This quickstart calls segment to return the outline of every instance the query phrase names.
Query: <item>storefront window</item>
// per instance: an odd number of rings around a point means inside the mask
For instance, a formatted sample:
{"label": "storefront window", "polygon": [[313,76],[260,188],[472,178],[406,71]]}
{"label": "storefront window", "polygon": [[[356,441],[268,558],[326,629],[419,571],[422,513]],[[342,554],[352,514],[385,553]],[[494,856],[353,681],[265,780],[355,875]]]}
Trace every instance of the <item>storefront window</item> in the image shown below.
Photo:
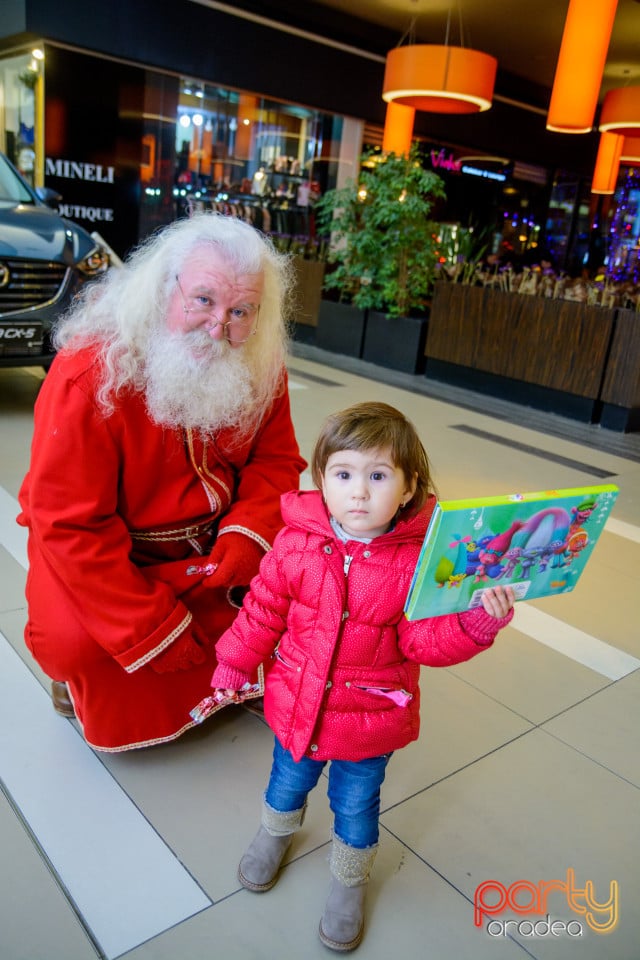
{"label": "storefront window", "polygon": [[228,90],[209,84],[183,80],[179,94],[175,135],[175,173],[173,191],[176,216],[184,216],[197,209],[217,209],[224,213],[240,215],[274,237],[282,249],[292,249],[316,235],[312,208],[324,191],[335,183],[338,164],[334,143],[340,142],[342,119],[299,106],[271,101],[251,94]]}
{"label": "storefront window", "polygon": [[318,112],[292,105],[277,103],[252,95],[223,89],[212,85],[183,81],[179,97],[176,130],[176,186],[181,197],[199,192],[268,196],[282,196],[294,201],[306,201],[308,192],[321,191],[323,141],[327,118]]}
{"label": "storefront window", "polygon": [[[254,93],[225,89],[211,82],[193,80],[60,47],[51,42],[42,55],[29,47],[0,59],[0,148],[33,186],[45,186],[60,195],[59,212],[99,235],[122,259],[142,239],[176,218],[204,208],[242,217],[273,237],[281,249],[297,252],[304,246],[313,257],[315,236],[314,203],[348,167],[352,173],[351,142],[355,130],[361,133],[362,123],[290,103],[268,100]],[[95,89],[100,90],[100,110],[95,107]],[[91,77],[91,83],[78,84],[78,77]]]}
{"label": "storefront window", "polygon": [[37,171],[36,151],[43,149],[38,142],[38,128],[37,121],[38,111],[39,83],[41,76],[43,52],[39,47],[34,50],[0,60],[0,116],[3,120],[0,124],[0,148],[33,187],[38,182]]}
{"label": "storefront window", "polygon": [[140,175],[142,199],[141,235],[160,225],[200,210],[214,210],[242,217],[273,237],[280,249],[298,252],[313,245],[315,230],[313,211],[316,200],[336,182],[341,162],[341,147],[344,119],[292,104],[277,102],[244,92],[225,89],[211,83],[174,78],[147,71],[145,79],[144,123]]}

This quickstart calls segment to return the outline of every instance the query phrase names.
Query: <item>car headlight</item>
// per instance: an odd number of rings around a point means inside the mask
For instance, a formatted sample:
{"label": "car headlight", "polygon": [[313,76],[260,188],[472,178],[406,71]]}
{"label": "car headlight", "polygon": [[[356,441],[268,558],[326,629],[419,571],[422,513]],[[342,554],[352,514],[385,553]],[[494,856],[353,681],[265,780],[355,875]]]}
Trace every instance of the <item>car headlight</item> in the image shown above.
{"label": "car headlight", "polygon": [[88,255],[76,264],[77,269],[87,278],[91,278],[99,275],[105,272],[108,268],[110,264],[110,257],[106,250],[97,245]]}

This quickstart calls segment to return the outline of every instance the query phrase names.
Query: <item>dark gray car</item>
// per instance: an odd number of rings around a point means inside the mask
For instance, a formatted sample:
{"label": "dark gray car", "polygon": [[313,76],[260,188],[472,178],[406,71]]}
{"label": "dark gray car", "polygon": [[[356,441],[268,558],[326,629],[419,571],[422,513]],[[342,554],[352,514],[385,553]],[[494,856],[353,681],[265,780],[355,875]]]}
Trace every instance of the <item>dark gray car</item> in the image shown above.
{"label": "dark gray car", "polygon": [[82,284],[109,269],[109,253],[85,230],[60,215],[49,203],[56,204],[61,197],[44,188],[32,189],[4,155],[0,153],[0,367],[35,365],[48,367],[54,356],[50,340],[52,326]]}

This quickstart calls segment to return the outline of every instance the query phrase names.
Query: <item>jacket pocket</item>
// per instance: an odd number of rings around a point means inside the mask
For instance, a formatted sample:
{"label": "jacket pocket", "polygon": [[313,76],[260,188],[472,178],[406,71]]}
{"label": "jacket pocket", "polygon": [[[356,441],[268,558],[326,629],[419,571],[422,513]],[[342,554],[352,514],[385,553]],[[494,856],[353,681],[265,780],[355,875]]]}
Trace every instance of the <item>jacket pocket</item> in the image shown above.
{"label": "jacket pocket", "polygon": [[273,655],[275,660],[287,669],[296,671],[297,672],[301,672],[302,667],[294,662],[293,658],[290,654],[285,658],[280,649],[280,645],[278,645],[275,650]]}
{"label": "jacket pocket", "polygon": [[385,697],[398,707],[407,707],[409,703],[413,700],[413,695],[404,688],[398,688],[383,686],[370,685],[352,681],[347,681],[346,686],[354,690],[378,697]]}
{"label": "jacket pocket", "polygon": [[307,657],[295,648],[288,648],[283,655],[280,644],[273,653],[273,662],[268,672],[269,686],[276,700],[284,699],[290,706],[297,700],[300,692],[307,662]]}
{"label": "jacket pocket", "polygon": [[307,658],[295,648],[288,648],[285,655],[278,646],[273,655],[273,661],[267,675],[265,690],[265,711],[269,724],[284,746],[289,747],[290,739],[296,727],[296,715],[301,696]]}

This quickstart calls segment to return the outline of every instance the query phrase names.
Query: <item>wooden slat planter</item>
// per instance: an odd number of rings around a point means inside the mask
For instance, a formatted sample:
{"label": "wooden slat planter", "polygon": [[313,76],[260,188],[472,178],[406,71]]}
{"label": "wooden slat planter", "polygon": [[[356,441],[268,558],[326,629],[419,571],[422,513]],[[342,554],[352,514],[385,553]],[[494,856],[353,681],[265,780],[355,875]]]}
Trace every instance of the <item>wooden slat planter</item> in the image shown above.
{"label": "wooden slat planter", "polygon": [[624,431],[640,429],[640,314],[635,311],[601,307],[445,282],[435,285],[425,350],[427,376],[456,382],[480,390]]}
{"label": "wooden slat planter", "polygon": [[628,309],[619,309],[616,313],[615,325],[601,393],[603,408],[600,421],[603,426],[628,431],[640,430],[640,312]]}
{"label": "wooden slat planter", "polygon": [[435,286],[425,352],[427,357],[587,398],[598,399],[614,318],[614,310],[561,300],[555,300],[458,284],[442,283]]}
{"label": "wooden slat planter", "polygon": [[318,318],[325,268],[325,263],[321,261],[306,260],[300,257],[293,257],[293,263],[295,274],[295,281],[292,296],[292,317],[295,323],[315,327],[317,326]]}

